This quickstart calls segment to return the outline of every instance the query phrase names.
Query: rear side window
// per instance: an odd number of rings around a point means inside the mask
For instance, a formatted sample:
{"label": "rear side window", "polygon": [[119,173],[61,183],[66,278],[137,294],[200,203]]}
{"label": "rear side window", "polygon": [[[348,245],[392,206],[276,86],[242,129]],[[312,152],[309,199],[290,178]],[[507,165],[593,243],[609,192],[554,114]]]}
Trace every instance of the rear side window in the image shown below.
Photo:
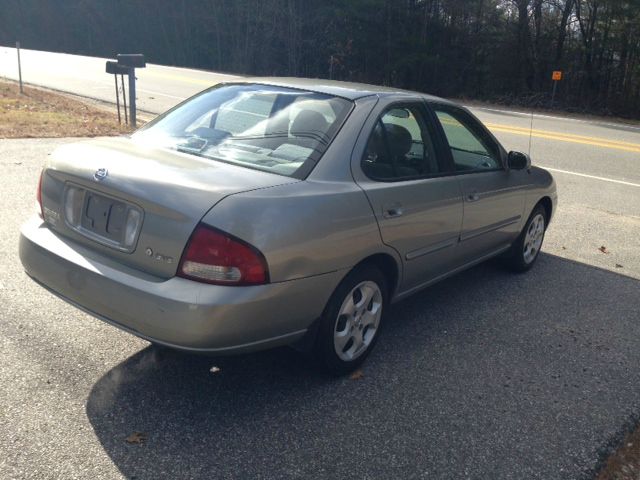
{"label": "rear side window", "polygon": [[477,122],[463,111],[452,107],[433,106],[435,112],[445,133],[453,159],[456,172],[467,172],[501,169],[500,151],[497,145]]}
{"label": "rear side window", "polygon": [[383,114],[378,120],[369,138],[361,165],[365,174],[372,179],[382,181],[392,181],[425,177],[440,174],[442,170],[435,153],[432,137],[421,111],[418,107],[409,106],[392,108]]}

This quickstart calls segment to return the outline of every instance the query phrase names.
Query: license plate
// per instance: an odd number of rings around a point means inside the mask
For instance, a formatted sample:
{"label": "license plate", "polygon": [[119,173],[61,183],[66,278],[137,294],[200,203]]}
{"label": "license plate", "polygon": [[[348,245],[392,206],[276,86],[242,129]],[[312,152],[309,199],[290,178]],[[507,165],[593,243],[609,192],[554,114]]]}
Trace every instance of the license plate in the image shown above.
{"label": "license plate", "polygon": [[121,244],[126,220],[127,209],[127,205],[123,203],[88,191],[85,196],[85,204],[81,221],[82,228],[101,236]]}
{"label": "license plate", "polygon": [[79,233],[96,241],[123,251],[131,252],[134,248],[142,224],[143,212],[139,207],[114,198],[102,195],[72,184],[67,184],[64,195],[64,205],[65,223]]}

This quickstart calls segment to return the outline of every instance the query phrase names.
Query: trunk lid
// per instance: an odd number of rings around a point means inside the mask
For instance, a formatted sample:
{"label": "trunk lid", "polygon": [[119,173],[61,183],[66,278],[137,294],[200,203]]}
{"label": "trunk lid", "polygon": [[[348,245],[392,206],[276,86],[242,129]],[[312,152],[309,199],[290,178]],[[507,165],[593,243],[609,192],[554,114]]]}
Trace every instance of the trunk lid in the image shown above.
{"label": "trunk lid", "polygon": [[53,230],[130,267],[164,278],[174,276],[181,256],[191,234],[202,217],[216,204],[228,195],[300,181],[295,179],[173,151],[148,147],[123,137],[112,139],[100,139],[58,147],[45,167],[42,186],[42,203],[45,220]]}

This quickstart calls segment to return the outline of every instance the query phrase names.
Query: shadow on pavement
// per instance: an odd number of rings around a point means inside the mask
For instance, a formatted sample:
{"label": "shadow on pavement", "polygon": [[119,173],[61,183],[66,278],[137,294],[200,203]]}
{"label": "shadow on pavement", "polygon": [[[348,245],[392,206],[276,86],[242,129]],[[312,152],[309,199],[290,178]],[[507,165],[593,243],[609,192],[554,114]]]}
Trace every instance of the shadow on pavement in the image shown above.
{"label": "shadow on pavement", "polygon": [[[306,359],[290,349],[280,349],[247,356],[212,358],[185,355],[166,350],[144,349],[107,373],[95,385],[87,401],[87,415],[106,452],[127,478],[489,478],[578,478],[588,474],[639,409],[640,360],[640,281],[550,255],[542,255],[537,266],[527,275],[512,275],[491,263],[471,269],[392,307],[380,342],[364,366],[364,378],[357,380],[328,378],[317,373]],[[128,445],[124,439],[133,432],[144,432],[148,437],[143,445]],[[212,365],[222,370],[211,374]]]}

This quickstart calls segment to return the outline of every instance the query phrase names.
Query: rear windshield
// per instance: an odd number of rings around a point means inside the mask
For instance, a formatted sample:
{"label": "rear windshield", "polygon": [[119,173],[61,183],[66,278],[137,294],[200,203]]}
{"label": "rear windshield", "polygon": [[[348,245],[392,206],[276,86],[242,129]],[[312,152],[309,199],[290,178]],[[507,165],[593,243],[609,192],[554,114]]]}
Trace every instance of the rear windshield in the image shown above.
{"label": "rear windshield", "polygon": [[247,167],[299,178],[305,176],[321,157],[351,110],[352,103],[342,98],[306,91],[254,84],[237,84],[214,87],[192,98],[155,120],[133,135],[134,140],[154,146],[173,149],[186,153]]}

